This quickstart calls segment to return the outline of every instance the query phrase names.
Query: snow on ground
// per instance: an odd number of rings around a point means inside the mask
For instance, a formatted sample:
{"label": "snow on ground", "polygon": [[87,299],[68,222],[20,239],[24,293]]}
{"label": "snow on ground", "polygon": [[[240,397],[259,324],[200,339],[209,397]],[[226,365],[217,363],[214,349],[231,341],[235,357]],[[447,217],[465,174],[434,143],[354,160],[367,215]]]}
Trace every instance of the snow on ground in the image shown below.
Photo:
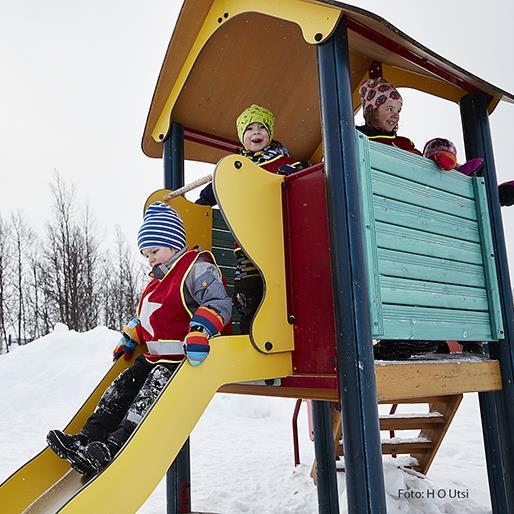
{"label": "snow on ground", "polygon": [[[213,400],[191,436],[192,480],[192,510],[225,514],[257,513],[261,514],[288,513],[309,514],[317,512],[316,490],[309,476],[314,450],[308,436],[306,408],[303,404],[299,423],[301,466],[294,468],[292,451],[291,422],[294,400],[218,394]],[[59,324],[53,333],[0,357],[0,483],[25,462],[44,447],[45,436],[49,429],[64,427],[111,364],[112,349],[119,335],[101,326],[83,334],[71,331]],[[408,463],[408,457],[384,459],[388,512],[392,514],[479,514],[491,512],[477,399],[477,395],[466,395],[426,479],[399,467]],[[165,485],[163,481],[140,510],[144,514],[165,512]],[[341,512],[346,512],[344,473],[338,473]]]}

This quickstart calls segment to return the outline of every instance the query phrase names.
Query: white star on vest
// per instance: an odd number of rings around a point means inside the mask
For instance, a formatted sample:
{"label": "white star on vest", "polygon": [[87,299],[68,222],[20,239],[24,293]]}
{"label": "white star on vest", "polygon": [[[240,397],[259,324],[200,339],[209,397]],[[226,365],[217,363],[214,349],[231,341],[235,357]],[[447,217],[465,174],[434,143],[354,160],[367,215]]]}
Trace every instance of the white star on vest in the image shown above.
{"label": "white star on vest", "polygon": [[150,318],[153,313],[163,305],[161,303],[151,302],[149,300],[150,293],[143,300],[139,317],[140,322],[142,327],[149,333],[154,337],[154,332],[153,328],[150,323]]}

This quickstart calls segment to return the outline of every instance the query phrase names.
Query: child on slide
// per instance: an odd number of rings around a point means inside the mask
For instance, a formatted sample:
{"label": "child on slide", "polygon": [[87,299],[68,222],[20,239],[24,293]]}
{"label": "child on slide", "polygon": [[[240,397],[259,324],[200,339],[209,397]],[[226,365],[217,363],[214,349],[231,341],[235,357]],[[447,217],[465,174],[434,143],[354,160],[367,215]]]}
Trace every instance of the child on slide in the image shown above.
{"label": "child on slide", "polygon": [[[184,341],[185,355],[191,365],[200,366],[209,354],[209,340],[220,332],[231,318],[231,300],[224,288],[220,271],[211,253],[187,248],[184,225],[177,212],[165,203],[155,202],[148,207],[138,234],[138,247],[150,265],[152,279],[143,292],[137,311],[137,317],[128,323],[113,353],[114,361],[123,356],[127,361],[132,358],[136,345],[147,342],[148,352],[137,357],[132,366],[121,373],[106,390],[93,413],[86,422],[79,434],[73,435],[52,429],[47,436],[48,445],[60,457],[69,461],[74,469],[86,476],[94,475],[107,466],[129,438],[171,378],[178,365],[172,356],[179,341]],[[173,416],[181,416],[177,413],[170,413],[170,429],[173,430]]]}

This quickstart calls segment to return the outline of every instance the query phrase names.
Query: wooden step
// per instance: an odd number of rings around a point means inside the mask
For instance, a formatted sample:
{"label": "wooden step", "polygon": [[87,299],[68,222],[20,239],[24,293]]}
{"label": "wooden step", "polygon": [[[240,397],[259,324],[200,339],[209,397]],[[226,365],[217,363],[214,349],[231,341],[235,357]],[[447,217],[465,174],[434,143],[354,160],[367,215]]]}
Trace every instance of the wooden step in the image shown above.
{"label": "wooden step", "polygon": [[[417,460],[418,464],[412,467],[421,473],[426,474],[441,444],[445,434],[453,418],[462,399],[462,394],[437,397],[429,397],[412,399],[412,404],[428,403],[428,413],[398,414],[380,415],[380,430],[394,431],[392,438],[381,440],[382,455],[410,455]],[[343,456],[344,452],[342,441],[342,431],[341,414],[336,408],[337,403],[332,402],[332,425],[336,458]],[[407,430],[420,430],[417,437],[401,438],[401,432]],[[311,472],[312,477],[316,482],[316,463],[314,462]],[[404,399],[400,402],[407,405],[408,401]]]}
{"label": "wooden step", "polygon": [[417,441],[405,440],[407,441],[389,442],[382,442],[382,455],[401,454],[412,454],[414,453],[419,454],[423,453],[424,454],[432,452],[433,448],[433,442],[429,440],[425,441]]}
{"label": "wooden step", "polygon": [[443,415],[438,413],[433,415],[429,414],[418,414],[410,416],[408,415],[384,415],[380,416],[380,430],[401,430],[432,429],[436,427],[440,427],[445,423],[445,419]]}

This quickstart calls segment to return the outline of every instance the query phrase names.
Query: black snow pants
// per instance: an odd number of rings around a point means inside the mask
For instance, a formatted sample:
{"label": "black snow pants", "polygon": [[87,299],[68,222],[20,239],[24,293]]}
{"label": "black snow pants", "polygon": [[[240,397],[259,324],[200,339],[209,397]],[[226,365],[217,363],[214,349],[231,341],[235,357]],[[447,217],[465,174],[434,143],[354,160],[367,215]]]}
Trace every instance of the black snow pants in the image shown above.
{"label": "black snow pants", "polygon": [[171,378],[178,364],[167,364],[151,363],[146,360],[142,354],[135,359],[134,364],[119,375],[106,390],[99,402],[94,412],[89,418],[81,431],[90,441],[99,441],[106,442],[119,449],[128,439]]}
{"label": "black snow pants", "polygon": [[238,280],[234,280],[234,287],[233,304],[235,308],[240,315],[240,334],[249,334],[250,326],[252,320],[262,299],[263,293],[263,282],[260,276],[255,277],[249,277]]}

